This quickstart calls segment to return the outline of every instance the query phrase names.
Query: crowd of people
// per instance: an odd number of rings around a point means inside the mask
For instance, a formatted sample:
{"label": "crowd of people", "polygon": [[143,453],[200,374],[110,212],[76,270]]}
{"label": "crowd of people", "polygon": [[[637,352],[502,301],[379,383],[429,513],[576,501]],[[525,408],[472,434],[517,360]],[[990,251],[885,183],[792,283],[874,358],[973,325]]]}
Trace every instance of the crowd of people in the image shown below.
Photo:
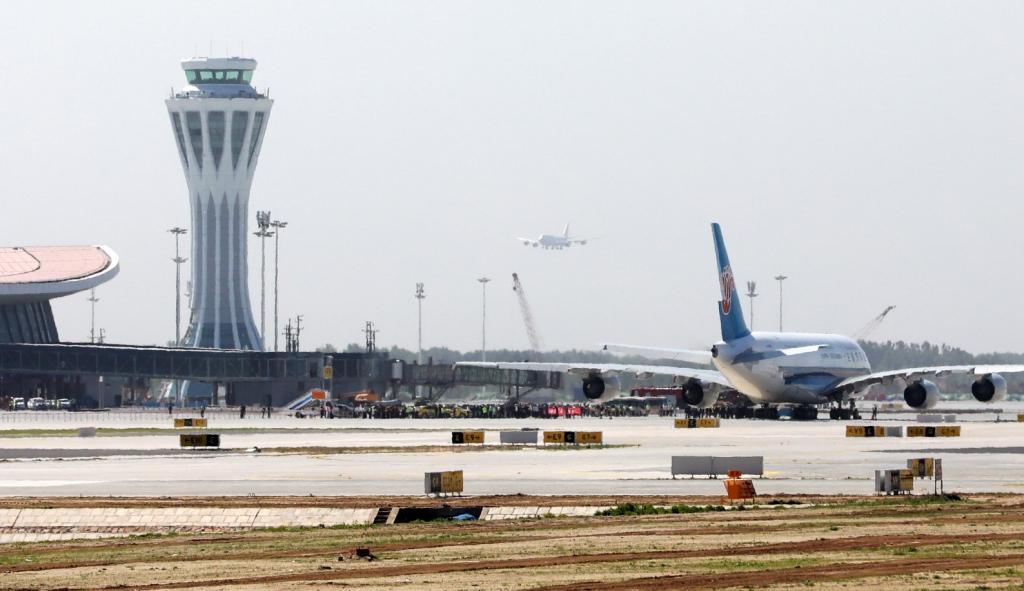
{"label": "crowd of people", "polygon": [[716,418],[725,419],[748,418],[755,418],[756,407],[748,406],[723,405],[706,408],[702,408],[686,406],[681,409],[687,418]]}
{"label": "crowd of people", "polygon": [[343,405],[325,405],[298,411],[295,415],[304,417],[377,419],[382,418],[486,418],[504,419],[513,418],[560,418],[646,416],[649,412],[643,407],[619,405],[584,405],[545,403],[533,404],[529,403],[491,404],[455,404],[433,403],[422,405],[409,405],[393,404],[368,404],[351,407]]}

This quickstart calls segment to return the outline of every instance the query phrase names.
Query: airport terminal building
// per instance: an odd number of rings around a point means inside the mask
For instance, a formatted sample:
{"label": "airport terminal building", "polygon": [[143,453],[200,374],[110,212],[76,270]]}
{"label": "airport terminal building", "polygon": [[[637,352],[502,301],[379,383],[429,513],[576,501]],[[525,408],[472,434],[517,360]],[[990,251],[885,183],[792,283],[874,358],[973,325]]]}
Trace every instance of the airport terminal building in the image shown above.
{"label": "airport terminal building", "polygon": [[58,343],[59,336],[49,300],[91,289],[112,279],[119,271],[118,259],[114,251],[105,246],[38,246],[34,247],[0,247],[0,343]]}

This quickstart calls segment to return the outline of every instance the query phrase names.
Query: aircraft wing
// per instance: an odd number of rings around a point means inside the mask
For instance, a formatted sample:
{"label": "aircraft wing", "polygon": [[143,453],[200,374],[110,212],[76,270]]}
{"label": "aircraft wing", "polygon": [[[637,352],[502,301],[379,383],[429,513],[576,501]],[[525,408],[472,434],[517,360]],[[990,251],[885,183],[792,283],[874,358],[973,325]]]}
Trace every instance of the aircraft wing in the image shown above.
{"label": "aircraft wing", "polygon": [[896,380],[907,381],[933,376],[938,377],[954,374],[966,374],[980,376],[991,374],[1014,373],[1024,372],[1024,365],[959,365],[955,366],[942,366],[900,369],[874,373],[845,379],[834,387],[833,391],[845,393],[853,393],[875,384],[888,384]]}
{"label": "aircraft wing", "polygon": [[604,363],[567,363],[545,362],[457,362],[455,366],[468,366],[523,370],[558,372],[581,376],[587,376],[592,374],[605,375],[627,374],[642,378],[658,375],[700,380],[704,382],[716,384],[729,388],[733,387],[720,372],[713,370],[686,368],[668,366]]}
{"label": "aircraft wing", "polygon": [[521,237],[516,237],[516,239],[526,245],[534,245],[538,244],[538,241],[534,239]]}
{"label": "aircraft wing", "polygon": [[607,343],[602,345],[603,350],[617,353],[634,354],[661,359],[671,359],[683,361],[688,363],[703,364],[712,364],[712,355],[710,351],[701,351],[655,347],[642,346]]}

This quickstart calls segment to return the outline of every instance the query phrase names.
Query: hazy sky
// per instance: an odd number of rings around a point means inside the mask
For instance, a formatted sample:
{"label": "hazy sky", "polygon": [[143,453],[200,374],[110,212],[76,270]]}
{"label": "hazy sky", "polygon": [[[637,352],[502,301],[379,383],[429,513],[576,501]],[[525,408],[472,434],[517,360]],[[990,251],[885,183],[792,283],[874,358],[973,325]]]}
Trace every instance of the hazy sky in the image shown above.
{"label": "hazy sky", "polygon": [[[193,55],[247,54],[260,62],[253,82],[276,99],[252,190],[251,210],[268,209],[291,224],[281,236],[281,316],[305,315],[304,348],[361,341],[364,320],[378,322],[380,343],[416,347],[415,282],[425,282],[424,344],[470,349],[480,344],[480,275],[490,276],[488,346],[526,348],[527,341],[510,283],[513,270],[524,280],[546,346],[589,348],[601,341],[702,348],[718,338],[717,285],[709,223],[722,222],[738,284],[759,282],[755,329],[777,326],[778,291],[772,276],[785,272],[786,329],[853,333],[891,303],[898,307],[873,338],[950,342],[974,351],[1024,350],[1021,262],[1024,171],[1024,4],[1017,2],[597,2],[419,2],[26,2],[6,3],[0,34],[5,92],[0,107],[3,244],[108,244],[121,255],[121,275],[98,290],[97,321],[112,342],[154,344],[174,337],[173,238],[165,229],[189,223],[187,191],[163,99],[185,81],[178,60]],[[559,231],[567,220],[578,234],[600,237],[585,248],[550,253],[521,246],[513,237]],[[62,339],[87,340],[90,306],[81,293],[54,303]],[[252,299],[258,316],[258,244],[250,242]]]}

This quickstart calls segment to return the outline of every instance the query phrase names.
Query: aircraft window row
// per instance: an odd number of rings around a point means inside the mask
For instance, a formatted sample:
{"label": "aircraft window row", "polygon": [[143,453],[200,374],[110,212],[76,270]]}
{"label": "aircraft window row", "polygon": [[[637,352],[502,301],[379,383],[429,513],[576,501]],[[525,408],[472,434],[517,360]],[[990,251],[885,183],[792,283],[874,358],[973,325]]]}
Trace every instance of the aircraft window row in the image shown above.
{"label": "aircraft window row", "polygon": [[189,83],[199,82],[204,84],[219,83],[229,83],[233,84],[246,83],[251,83],[253,70],[186,70],[186,76]]}

